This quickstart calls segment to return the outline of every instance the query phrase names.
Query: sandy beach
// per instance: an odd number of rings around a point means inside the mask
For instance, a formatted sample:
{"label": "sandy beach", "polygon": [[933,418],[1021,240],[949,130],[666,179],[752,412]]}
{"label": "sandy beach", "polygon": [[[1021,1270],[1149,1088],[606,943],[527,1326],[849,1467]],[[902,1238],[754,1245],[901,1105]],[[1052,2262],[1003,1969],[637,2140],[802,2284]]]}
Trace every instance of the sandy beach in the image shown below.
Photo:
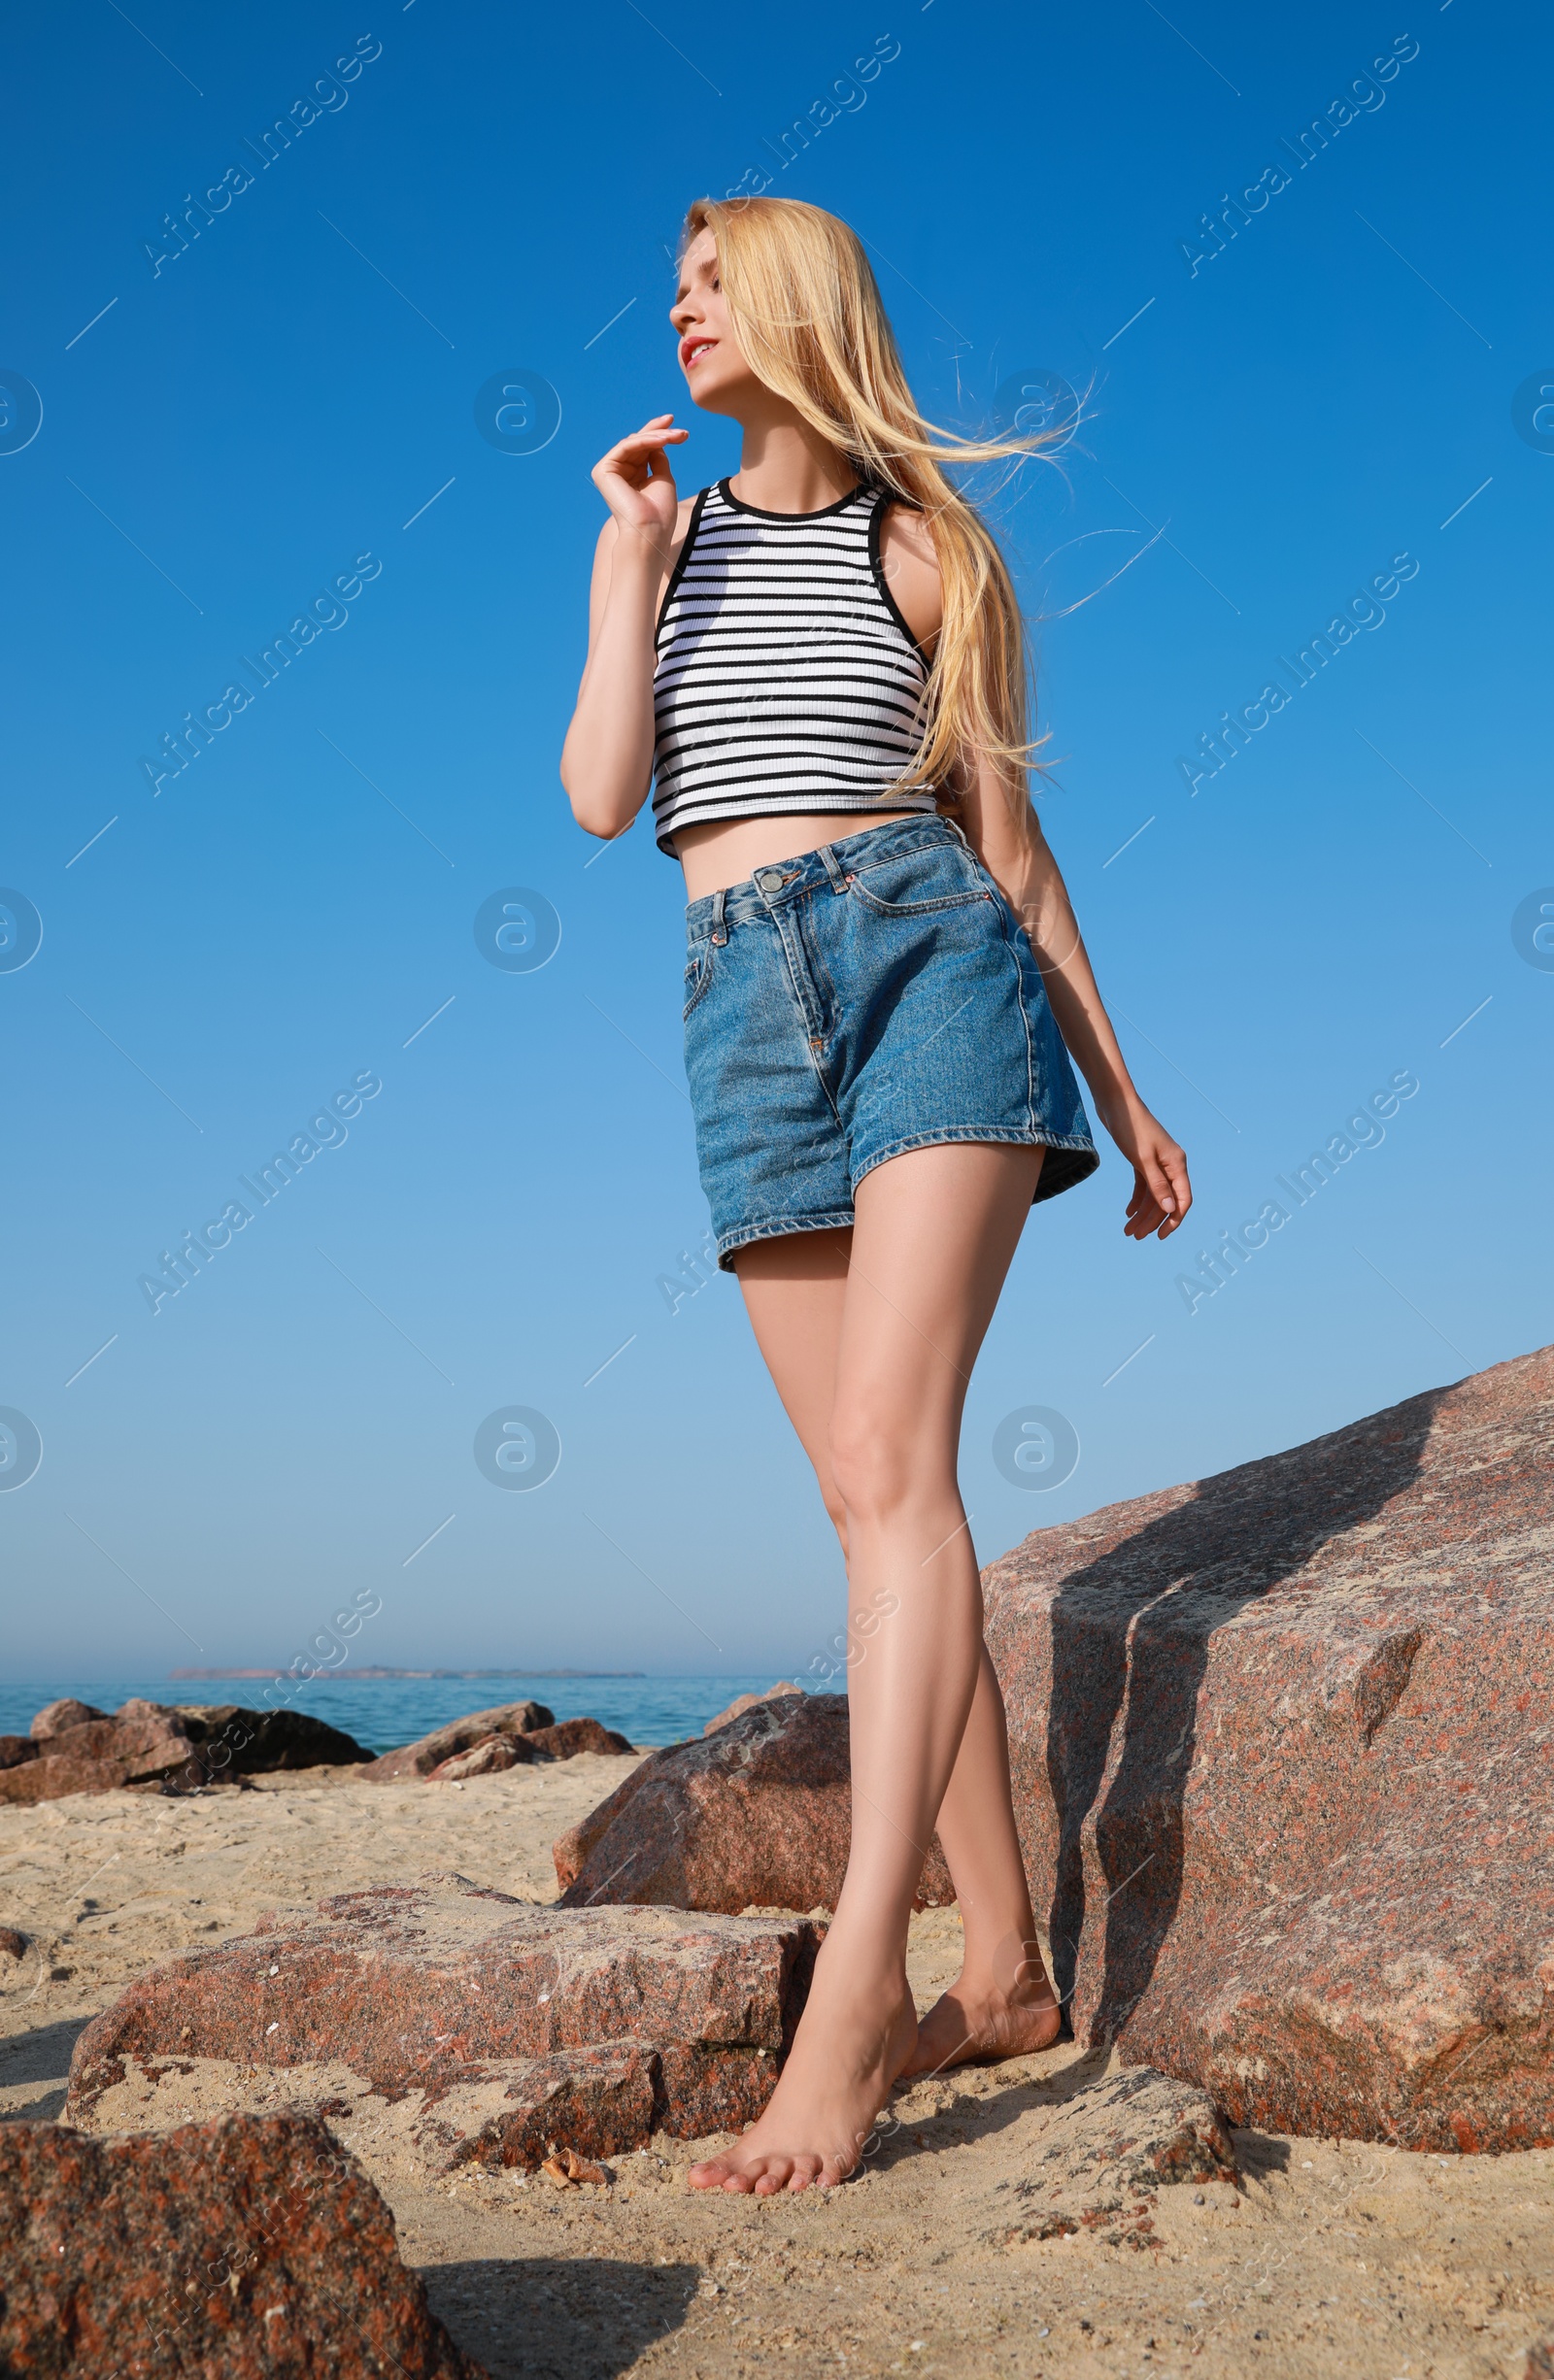
{"label": "sandy beach", "polygon": [[[1014,2376],[1339,2374],[1358,2380],[1522,2380],[1528,2345],[1554,2336],[1554,2152],[1449,2159],[1243,2131],[1234,2134],[1247,2188],[1180,2186],[1162,2192],[1153,2246],[1110,2245],[1095,2236],[1018,2240],[1018,2193],[1064,2100],[1105,2068],[1068,2042],[1044,2055],[920,2085],[895,2100],[896,2123],[861,2179],[836,2192],[762,2201],[690,2195],[683,2169],[706,2145],[658,2139],[652,2151],[612,2160],[612,2187],[557,2192],[541,2178],[473,2170],[448,2182],[360,2152],[393,2207],[406,2258],[424,2272],[437,2312],[492,2374],[612,2380],[620,2373],[893,2372]],[[538,1903],[557,1895],[549,1845],[628,1774],[632,1760],[588,1757],[450,1786],[360,1785],[345,1770],[304,1772],[185,1799],[124,1791],[0,1810],[0,1920],[33,1938],[0,1977],[0,2114],[48,2120],[58,2115],[73,2043],[86,2021],[158,1958],[246,1932],[263,1910],[444,1868]],[[929,1911],[913,1923],[912,1986],[925,2005],[958,1965],[959,1923],[953,1911]],[[182,2116],[213,2113],[193,2076]]]}

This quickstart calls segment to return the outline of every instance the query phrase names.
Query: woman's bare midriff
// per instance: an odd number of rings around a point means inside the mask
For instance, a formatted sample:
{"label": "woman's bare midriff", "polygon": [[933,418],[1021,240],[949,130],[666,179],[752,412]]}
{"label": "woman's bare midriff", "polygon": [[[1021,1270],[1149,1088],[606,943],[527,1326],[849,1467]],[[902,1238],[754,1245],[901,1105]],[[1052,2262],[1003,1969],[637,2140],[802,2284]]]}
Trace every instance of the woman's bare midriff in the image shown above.
{"label": "woman's bare midriff", "polygon": [[870,827],[920,814],[909,812],[868,810],[861,813],[788,815],[709,822],[682,829],[675,838],[677,855],[684,868],[688,900],[696,900],[748,880],[758,868],[794,858]]}

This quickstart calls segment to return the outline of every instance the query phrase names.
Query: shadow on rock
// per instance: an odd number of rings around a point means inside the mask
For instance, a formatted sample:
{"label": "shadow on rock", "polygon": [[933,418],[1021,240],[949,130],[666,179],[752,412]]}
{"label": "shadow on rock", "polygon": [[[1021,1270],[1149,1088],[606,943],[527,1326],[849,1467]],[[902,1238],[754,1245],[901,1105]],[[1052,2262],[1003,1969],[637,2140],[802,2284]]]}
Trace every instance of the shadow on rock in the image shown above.
{"label": "shadow on rock", "polygon": [[[1147,1989],[1180,1900],[1183,1854],[1182,1795],[1194,1752],[1197,1708],[1212,1633],[1307,1564],[1326,1542],[1368,1523],[1417,1478],[1441,1391],[1421,1395],[1366,1425],[1198,1484],[1197,1492],[1066,1578],[1052,1603],[1052,1687],[1045,1758],[1060,1837],[1049,1927],[1057,1987],[1066,2007],[1075,1990],[1079,1946],[1088,1917],[1105,1925],[1098,1995],[1088,2029],[1091,2038],[1114,2037]],[[1094,1840],[1108,1890],[1099,1911],[1087,1909],[1082,1837],[1093,1816]],[[1098,1809],[1120,1715],[1123,1740]]]}
{"label": "shadow on rock", "polygon": [[682,2327],[702,2279],[699,2267],[686,2263],[659,2266],[610,2259],[527,2258],[456,2262],[422,2268],[430,2305],[461,2348],[499,2380],[616,2380],[655,2344]]}

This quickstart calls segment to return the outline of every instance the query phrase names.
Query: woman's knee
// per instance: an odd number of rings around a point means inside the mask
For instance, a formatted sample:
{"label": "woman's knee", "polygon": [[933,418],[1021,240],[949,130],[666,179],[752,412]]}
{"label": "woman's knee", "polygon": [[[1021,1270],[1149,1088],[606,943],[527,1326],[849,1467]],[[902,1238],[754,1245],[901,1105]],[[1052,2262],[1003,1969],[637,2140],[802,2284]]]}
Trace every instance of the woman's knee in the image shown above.
{"label": "woman's knee", "polygon": [[946,1450],[896,1413],[841,1410],[833,1417],[829,1454],[834,1490],[844,1515],[861,1519],[878,1519],[925,1500],[938,1501],[946,1491],[956,1492],[953,1450]]}

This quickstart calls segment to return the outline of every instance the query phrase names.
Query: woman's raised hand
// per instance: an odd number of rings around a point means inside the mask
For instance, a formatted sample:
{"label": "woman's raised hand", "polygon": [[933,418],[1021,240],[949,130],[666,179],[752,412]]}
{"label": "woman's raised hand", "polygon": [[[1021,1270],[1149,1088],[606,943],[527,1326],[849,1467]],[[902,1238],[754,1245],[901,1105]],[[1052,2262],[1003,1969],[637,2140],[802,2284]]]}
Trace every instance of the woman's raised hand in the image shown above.
{"label": "woman's raised hand", "polygon": [[595,466],[591,476],[623,532],[644,535],[666,546],[672,538],[677,517],[678,496],[666,450],[669,445],[683,442],[690,432],[673,426],[671,413],[655,417],[638,431],[621,440]]}

